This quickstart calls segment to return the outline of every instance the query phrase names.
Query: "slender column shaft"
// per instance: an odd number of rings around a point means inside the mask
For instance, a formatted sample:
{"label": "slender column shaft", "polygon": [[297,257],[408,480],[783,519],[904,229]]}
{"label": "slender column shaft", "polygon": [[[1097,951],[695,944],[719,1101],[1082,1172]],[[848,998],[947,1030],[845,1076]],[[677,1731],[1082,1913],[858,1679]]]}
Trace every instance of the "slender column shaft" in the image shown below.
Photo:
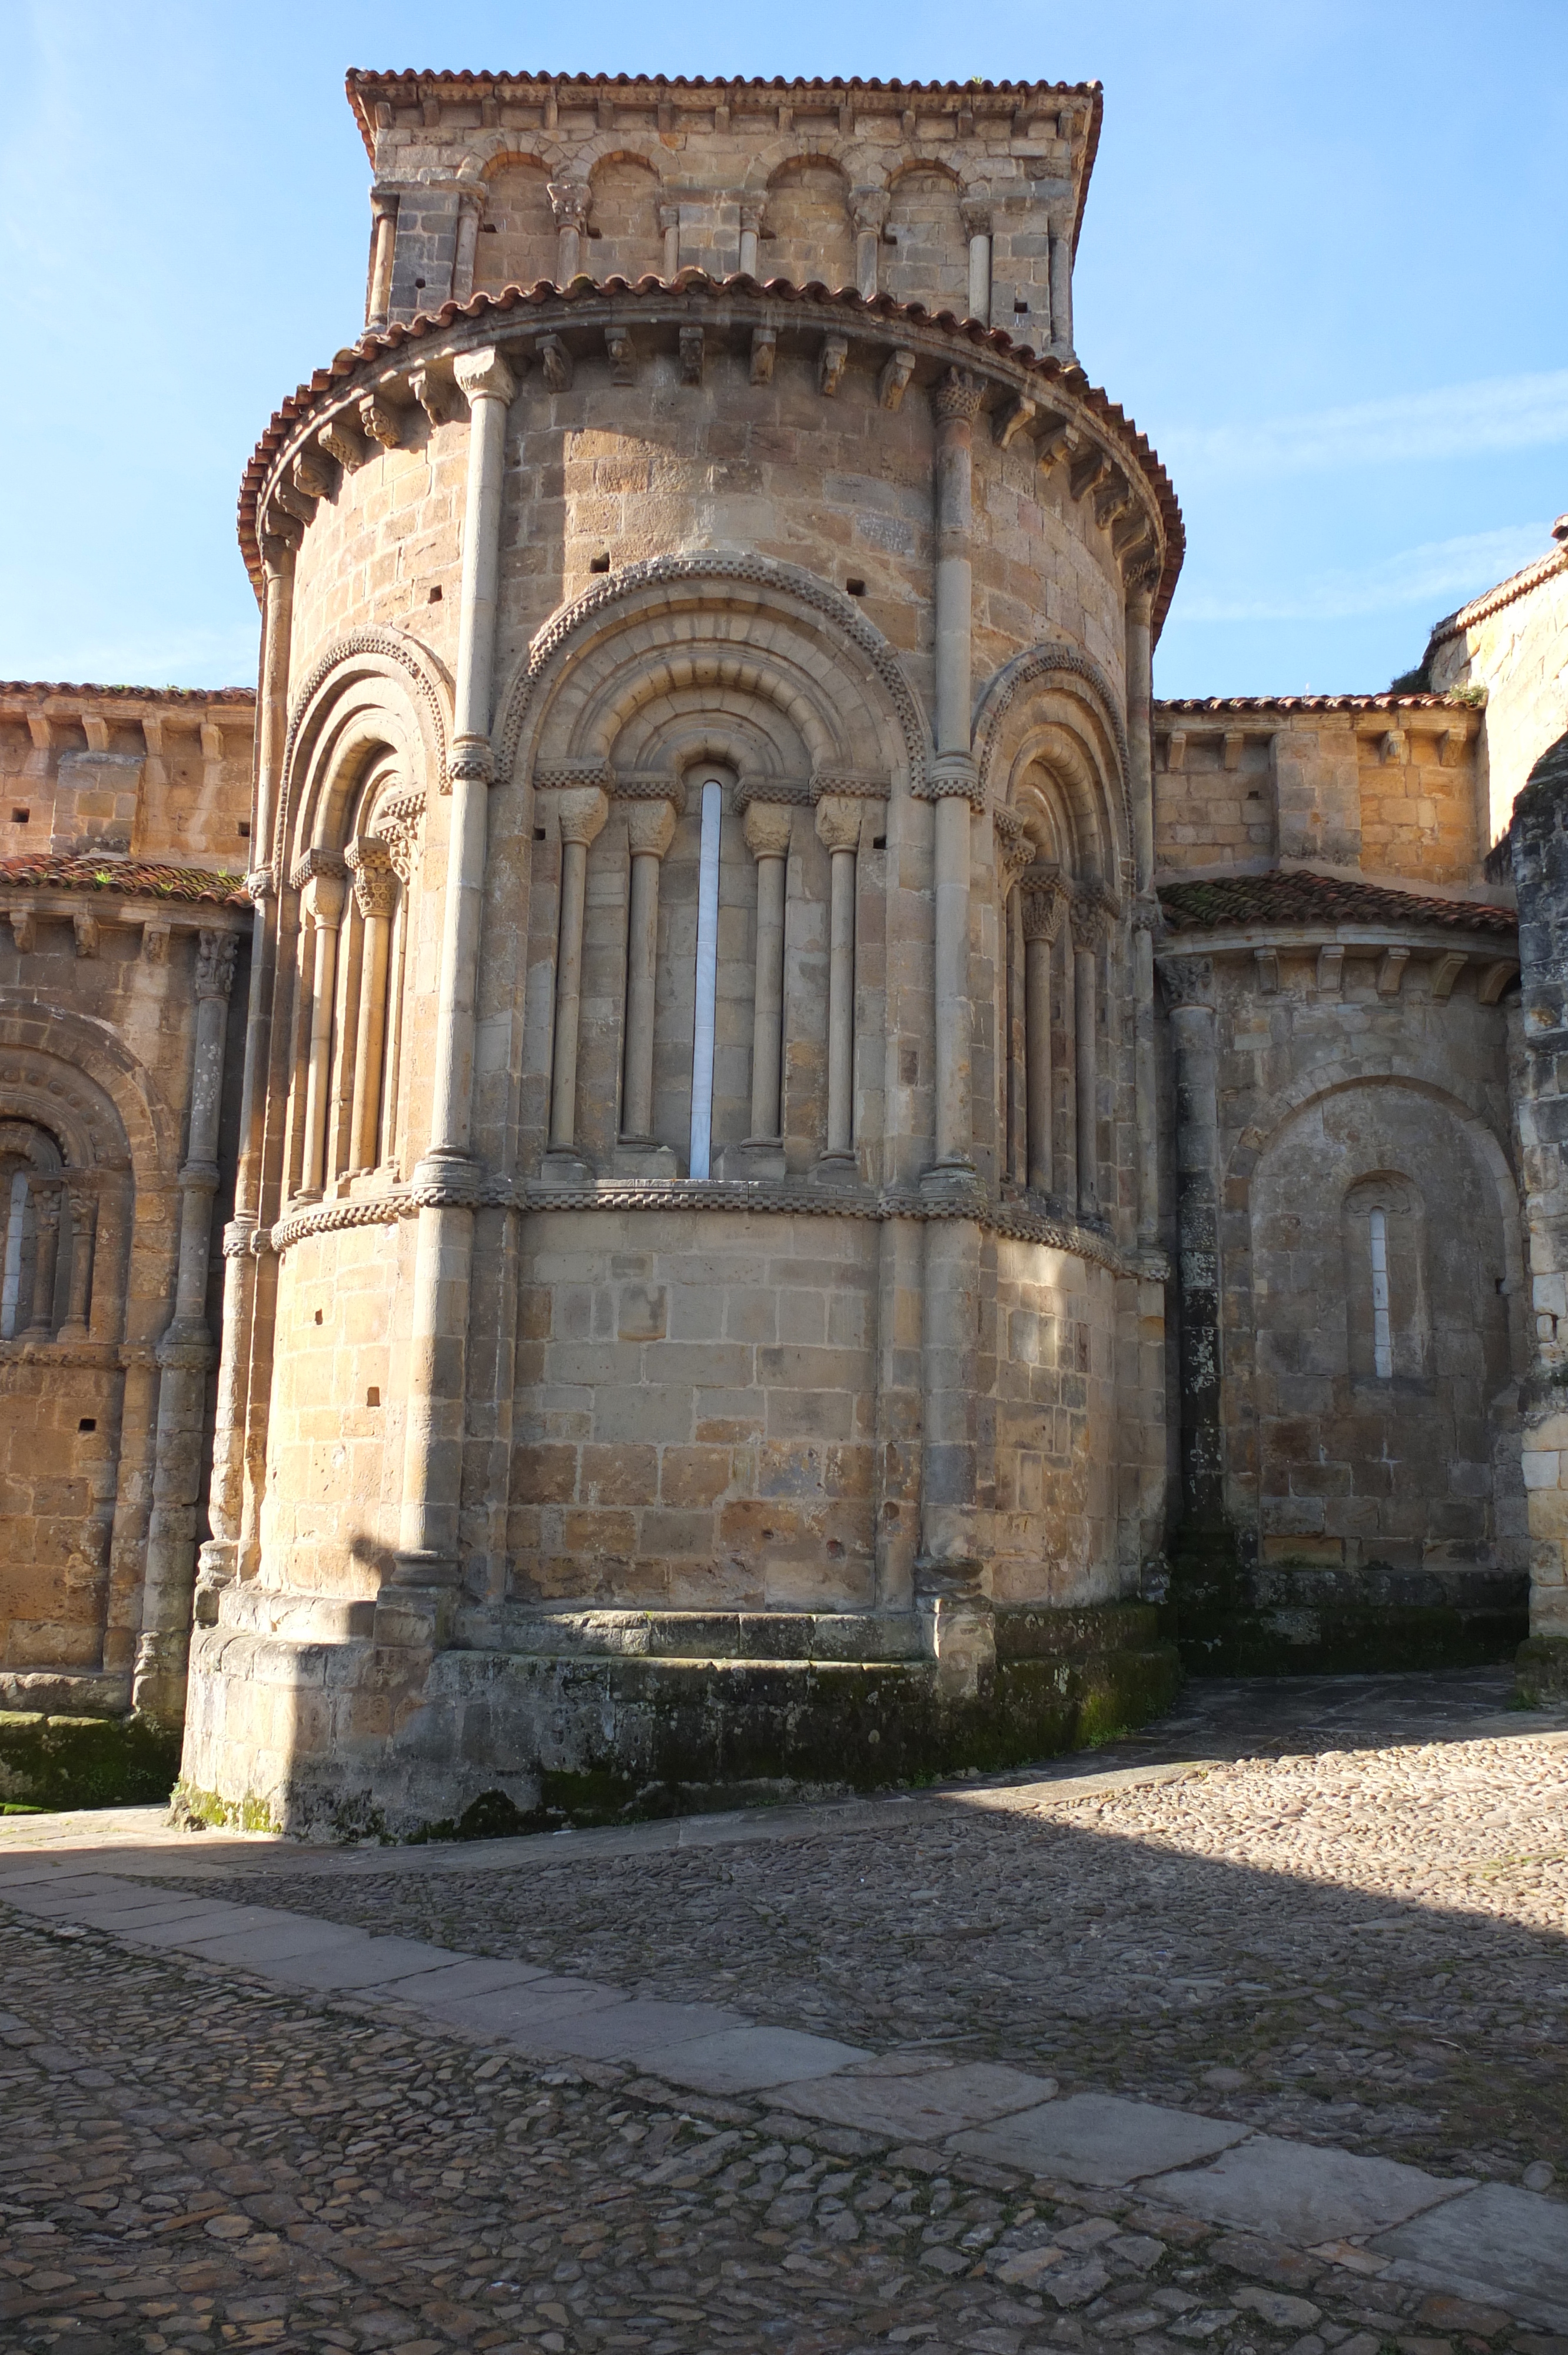
{"label": "slender column shaft", "polygon": [[340,878],[323,873],[313,876],[305,887],[313,924],[310,1028],[307,1059],[300,1192],[307,1196],[319,1195],[324,1187],[324,1151],[334,1021],[337,942],[344,893]]}
{"label": "slender column shaft", "polygon": [[587,223],[588,190],[585,184],[567,181],[551,184],[548,190],[558,230],[557,281],[563,286],[567,284],[581,270],[581,244]]}
{"label": "slender column shaft", "polygon": [[970,803],[975,776],[970,754],[971,630],[972,422],[979,406],[979,387],[955,368],[936,388],[935,510],[937,550],[935,590],[937,764],[933,781],[938,794],[935,821],[934,925],[936,1153],[937,1164],[969,1165],[972,1152],[971,1015],[969,980]]}
{"label": "slender column shaft", "polygon": [[478,210],[471,200],[462,204],[459,218],[453,265],[452,295],[455,300],[467,301],[472,293],[475,261],[480,223]]}
{"label": "slender column shaft", "polygon": [[516,385],[499,352],[485,347],[458,356],[453,373],[471,407],[452,744],[450,762],[450,820],[438,998],[433,1097],[429,1146],[414,1179],[437,1199],[421,1204],[415,1252],[399,1550],[395,1582],[418,1586],[449,1585],[456,1578],[461,1503],[467,1332],[474,1213],[461,1194],[469,1186],[475,1020],[492,754],[490,737],[506,414]]}
{"label": "slender column shaft", "polygon": [[364,929],[350,1130],[350,1171],[373,1169],[378,1158],[382,1072],[386,1036],[388,958],[397,890],[389,854],[384,844],[367,839],[352,847],[348,858]]}
{"label": "slender column shaft", "polygon": [[1181,1299],[1180,1369],[1183,1488],[1187,1515],[1194,1521],[1213,1526],[1222,1514],[1223,1472],[1220,1383],[1217,1062],[1212,964],[1208,959],[1188,958],[1162,965],[1175,1051],[1178,1266]]}
{"label": "slender column shaft", "polygon": [[255,1425],[261,1437],[256,1460],[264,1460],[270,1380],[270,1360],[253,1366],[258,1263],[251,1247],[260,1209],[267,1086],[271,1051],[279,912],[276,879],[270,868],[273,822],[286,744],[294,554],[291,538],[264,532],[261,541],[264,590],[251,844],[258,866],[248,879],[253,906],[249,977],[234,1215],[224,1239],[225,1276],[208,1516],[215,1551],[209,1566],[215,1577],[233,1575],[244,1512],[248,1425]]}
{"label": "slender column shaft", "polygon": [[1028,1183],[1026,947],[1021,890],[1010,890],[1005,904],[1006,995],[1003,1117],[1007,1148],[1006,1167],[1009,1182],[1016,1188]]}
{"label": "slender column shaft", "polygon": [[372,255],[367,302],[366,325],[371,328],[386,327],[388,320],[396,230],[397,203],[396,197],[373,197],[374,222]]}
{"label": "slender column shaft", "polygon": [[1054,1035],[1061,1036],[1062,1054],[1053,1072],[1053,1113],[1060,1114],[1061,1152],[1053,1151],[1054,1170],[1063,1199],[1075,1201],[1078,1172],[1076,1055],[1076,964],[1069,931],[1065,941],[1060,975],[1061,1004]]}
{"label": "slender column shaft", "polygon": [[1044,1196],[1053,1191],[1053,1085],[1051,971],[1054,943],[1047,933],[1025,933],[1025,955],[1028,1187]]}
{"label": "slender column shaft", "polygon": [[968,308],[969,316],[989,324],[991,291],[991,235],[988,228],[971,232],[969,240],[969,272]]}
{"label": "slender column shaft", "polygon": [[1071,289],[1072,259],[1071,232],[1066,228],[1053,228],[1050,232],[1049,272],[1050,283],[1052,352],[1058,357],[1070,357],[1073,350],[1072,293]]}
{"label": "slender column shaft", "polygon": [[201,1486],[206,1381],[212,1347],[206,1314],[213,1204],[218,1180],[217,1153],[228,1003],[238,943],[232,932],[205,931],[199,935],[195,980],[196,1007],[185,1159],[180,1173],[181,1203],[175,1314],[158,1346],[159,1390],[142,1619],[132,1678],[132,1709],[160,1723],[177,1724],[183,1717],[195,1561],[196,1512]]}
{"label": "slender column shaft", "polygon": [[57,1181],[42,1180],[31,1183],[35,1236],[34,1275],[30,1319],[25,1337],[29,1339],[47,1339],[52,1337],[62,1192]]}
{"label": "slender column shaft", "polygon": [[878,291],[879,249],[888,207],[885,194],[862,195],[853,200],[853,214],[856,242],[856,287],[864,300],[874,300]]}
{"label": "slender column shaft", "polygon": [[71,1216],[71,1252],[68,1316],[61,1328],[61,1339],[87,1339],[89,1331],[91,1275],[97,1211],[97,1196],[84,1187],[70,1188],[69,1196]]}
{"label": "slender column shaft", "polygon": [[830,795],[819,803],[815,828],[831,857],[829,947],[828,1095],[825,1151],[830,1157],[849,1156],[853,1147],[854,933],[857,851],[862,824],[862,805],[849,796]]}
{"label": "slender column shaft", "polygon": [[1075,1060],[1077,1199],[1081,1215],[1095,1216],[1098,1212],[1097,1027],[1098,1001],[1097,944],[1092,932],[1087,937],[1075,927],[1074,937],[1075,991]]}
{"label": "slender column shaft", "polygon": [[[738,269],[742,275],[758,276],[760,217],[757,212],[743,208],[740,216],[741,224],[739,246]],[[674,274],[667,261],[665,274],[670,277]]]}
{"label": "slender column shaft", "polygon": [[781,1075],[787,858],[792,827],[792,815],[788,807],[755,804],[746,812],[744,835],[757,862],[757,910],[752,1071],[751,1137],[754,1142],[775,1142],[781,1135]]}
{"label": "slender column shaft", "polygon": [[559,802],[562,841],[561,895],[556,962],[549,1151],[570,1154],[574,1148],[588,852],[609,815],[607,796],[599,788],[563,793]]}
{"label": "slender column shaft", "polygon": [[1152,934],[1147,923],[1138,923],[1133,933],[1135,1118],[1138,1158],[1138,1229],[1140,1244],[1153,1245],[1158,1241],[1160,1225],[1159,1177],[1159,1148]]}
{"label": "slender column shaft", "polygon": [[1127,711],[1133,822],[1136,890],[1141,894],[1150,888],[1154,866],[1151,722],[1151,628],[1152,591],[1142,586],[1129,592],[1125,617]]}
{"label": "slender column shaft", "polygon": [[[662,274],[666,280],[672,280],[677,275],[680,265],[680,215],[678,204],[670,203],[660,207],[659,224],[662,239]],[[750,262],[747,261],[747,239],[746,216],[743,212],[742,220],[740,271],[755,272],[756,263],[757,232],[754,225],[750,232]]]}
{"label": "slender column shaft", "polygon": [[621,1134],[629,1139],[646,1140],[652,1137],[658,921],[661,865],[674,833],[675,809],[672,803],[662,800],[631,805],[628,817],[630,857],[627,986]]}

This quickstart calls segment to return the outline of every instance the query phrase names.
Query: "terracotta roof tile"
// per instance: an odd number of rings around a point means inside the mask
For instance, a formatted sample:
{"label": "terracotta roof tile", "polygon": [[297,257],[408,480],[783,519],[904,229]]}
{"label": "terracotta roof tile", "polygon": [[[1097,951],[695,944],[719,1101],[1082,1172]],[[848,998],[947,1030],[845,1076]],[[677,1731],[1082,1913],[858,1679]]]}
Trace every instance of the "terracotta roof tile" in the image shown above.
{"label": "terracotta roof tile", "polygon": [[1156,699],[1152,708],[1157,719],[1163,714],[1181,717],[1287,711],[1290,712],[1383,711],[1405,709],[1454,710],[1473,708],[1464,699],[1444,694],[1384,692],[1372,694],[1250,696]]}
{"label": "terracotta roof tile", "polygon": [[633,284],[615,275],[600,282],[580,275],[565,290],[547,280],[443,303],[435,314],[421,314],[382,331],[366,331],[281,404],[262,434],[242,479],[237,524],[242,554],[260,601],[261,570],[258,537],[258,504],[273,460],[291,430],[323,393],[333,391],[368,360],[387,357],[462,318],[477,322],[489,314],[598,301],[605,294],[668,301],[672,294],[705,300],[752,294],[888,321],[904,320],[939,327],[959,342],[1015,358],[1049,382],[1059,380],[1105,428],[1147,480],[1160,513],[1166,538],[1166,561],[1153,605],[1156,636],[1170,603],[1185,553],[1184,524],[1173,487],[1151,444],[1120,406],[1090,384],[1081,368],[1013,342],[1005,330],[897,301],[886,293],[865,299],[854,288],[830,289],[819,281],[799,287],[781,278],[762,282],[739,273],[716,281],[691,267],[671,282],[648,274]]}
{"label": "terracotta roof tile", "polygon": [[1517,919],[1512,910],[1478,901],[1430,898],[1375,885],[1344,880],[1306,870],[1160,884],[1158,894],[1168,928],[1176,932],[1263,924],[1319,927],[1340,925],[1430,927],[1494,934],[1511,939],[1517,932]]}
{"label": "terracotta roof tile", "polygon": [[251,905],[243,876],[226,872],[98,857],[37,852],[0,862],[0,888],[66,889],[110,892],[121,897],[169,899],[188,902],[209,902],[238,908]]}
{"label": "terracotta roof tile", "polygon": [[0,680],[0,699],[63,697],[101,700],[126,699],[161,703],[255,706],[256,691],[253,686],[237,686],[210,689],[169,687],[116,684]]}

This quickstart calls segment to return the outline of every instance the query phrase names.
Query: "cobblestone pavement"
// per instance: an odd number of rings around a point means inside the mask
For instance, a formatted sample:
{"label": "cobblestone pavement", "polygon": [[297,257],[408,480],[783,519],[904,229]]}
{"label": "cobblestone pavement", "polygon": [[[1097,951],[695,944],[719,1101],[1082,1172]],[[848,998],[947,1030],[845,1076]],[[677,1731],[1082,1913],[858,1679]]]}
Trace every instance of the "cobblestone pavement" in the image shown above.
{"label": "cobblestone pavement", "polygon": [[[1484,2347],[1568,2355],[1568,2340],[1377,2273],[1363,2249],[1307,2254],[1128,2198],[1022,2177],[738,2102],[693,2096],[604,2063],[541,2064],[364,1998],[302,1998],[210,1964],[131,1952],[109,1935],[11,1922],[5,1930],[0,2345],[23,2349],[320,2348],[779,2350],[1139,2349],[1147,2355],[1479,2355]],[[1068,2091],[1126,2091],[1306,2139],[1543,2190],[1568,2213],[1563,2051],[1568,2016],[1568,1736],[1495,1715],[1495,1690],[1414,1678],[1363,1703],[1201,1689],[1150,1753],[1208,1723],[1210,1761],[1175,1779],[1107,1785],[1104,1764],[843,1809],[458,1849],[321,1854],[253,1841],[148,1845],[137,1877],[266,1903],[620,1983],[636,1994],[736,2004],[753,2016],[874,2046],[895,2065],[991,2059],[1049,2072]]]}

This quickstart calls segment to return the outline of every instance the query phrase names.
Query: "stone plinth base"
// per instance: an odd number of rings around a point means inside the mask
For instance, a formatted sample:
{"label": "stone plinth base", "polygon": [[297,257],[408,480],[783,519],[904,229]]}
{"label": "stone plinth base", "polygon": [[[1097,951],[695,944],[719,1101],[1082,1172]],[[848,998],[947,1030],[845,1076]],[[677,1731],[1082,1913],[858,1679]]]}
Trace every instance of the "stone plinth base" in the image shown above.
{"label": "stone plinth base", "polygon": [[1232,1531],[1185,1529],[1171,1549],[1171,1602],[1174,1609],[1176,1641],[1184,1669],[1192,1675],[1228,1676],[1372,1673],[1490,1665],[1509,1660],[1528,1627],[1529,1582],[1526,1572],[1450,1564],[1402,1571],[1373,1563],[1354,1571],[1287,1559],[1250,1565],[1242,1560]]}
{"label": "stone plinth base", "polygon": [[[1105,1738],[1156,1714],[1172,1700],[1181,1673],[1150,1606],[1130,1604],[1067,1610],[1007,1610],[995,1614],[995,1660],[970,1691],[954,1691],[911,1627],[882,1630],[896,1657],[849,1657],[845,1631],[811,1621],[814,1657],[764,1656],[755,1629],[743,1654],[712,1638],[741,1641],[741,1615],[721,1614],[609,1614],[630,1643],[706,1640],[697,1657],[649,1649],[437,1650],[358,1640],[318,1644],[222,1627],[198,1630],[194,1645],[180,1803],[204,1820],[262,1824],[313,1839],[449,1837],[601,1823],[906,1781],[967,1767],[991,1771]],[[591,1642],[593,1613],[576,1614],[575,1641]],[[685,1618],[682,1632],[656,1623]]]}
{"label": "stone plinth base", "polygon": [[1520,1646],[1515,1659],[1519,1699],[1530,1707],[1553,1707],[1568,1704],[1568,1636],[1530,1636]]}

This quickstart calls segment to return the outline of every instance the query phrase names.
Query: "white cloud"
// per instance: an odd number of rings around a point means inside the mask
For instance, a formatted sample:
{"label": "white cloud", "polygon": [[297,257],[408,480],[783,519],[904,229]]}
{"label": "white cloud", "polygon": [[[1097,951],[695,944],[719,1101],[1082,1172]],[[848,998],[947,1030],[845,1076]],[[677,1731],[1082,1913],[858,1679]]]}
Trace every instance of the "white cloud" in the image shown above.
{"label": "white cloud", "polygon": [[1419,546],[1361,569],[1323,572],[1269,588],[1229,595],[1196,591],[1189,596],[1179,587],[1171,618],[1178,623],[1228,623],[1250,621],[1328,621],[1348,619],[1423,603],[1446,613],[1551,551],[1552,542],[1544,523],[1502,528]]}
{"label": "white cloud", "polygon": [[1160,436],[1160,453],[1179,483],[1183,475],[1261,476],[1459,457],[1480,452],[1545,446],[1568,442],[1568,369],[1499,378],[1295,416],[1206,429],[1179,427]]}

